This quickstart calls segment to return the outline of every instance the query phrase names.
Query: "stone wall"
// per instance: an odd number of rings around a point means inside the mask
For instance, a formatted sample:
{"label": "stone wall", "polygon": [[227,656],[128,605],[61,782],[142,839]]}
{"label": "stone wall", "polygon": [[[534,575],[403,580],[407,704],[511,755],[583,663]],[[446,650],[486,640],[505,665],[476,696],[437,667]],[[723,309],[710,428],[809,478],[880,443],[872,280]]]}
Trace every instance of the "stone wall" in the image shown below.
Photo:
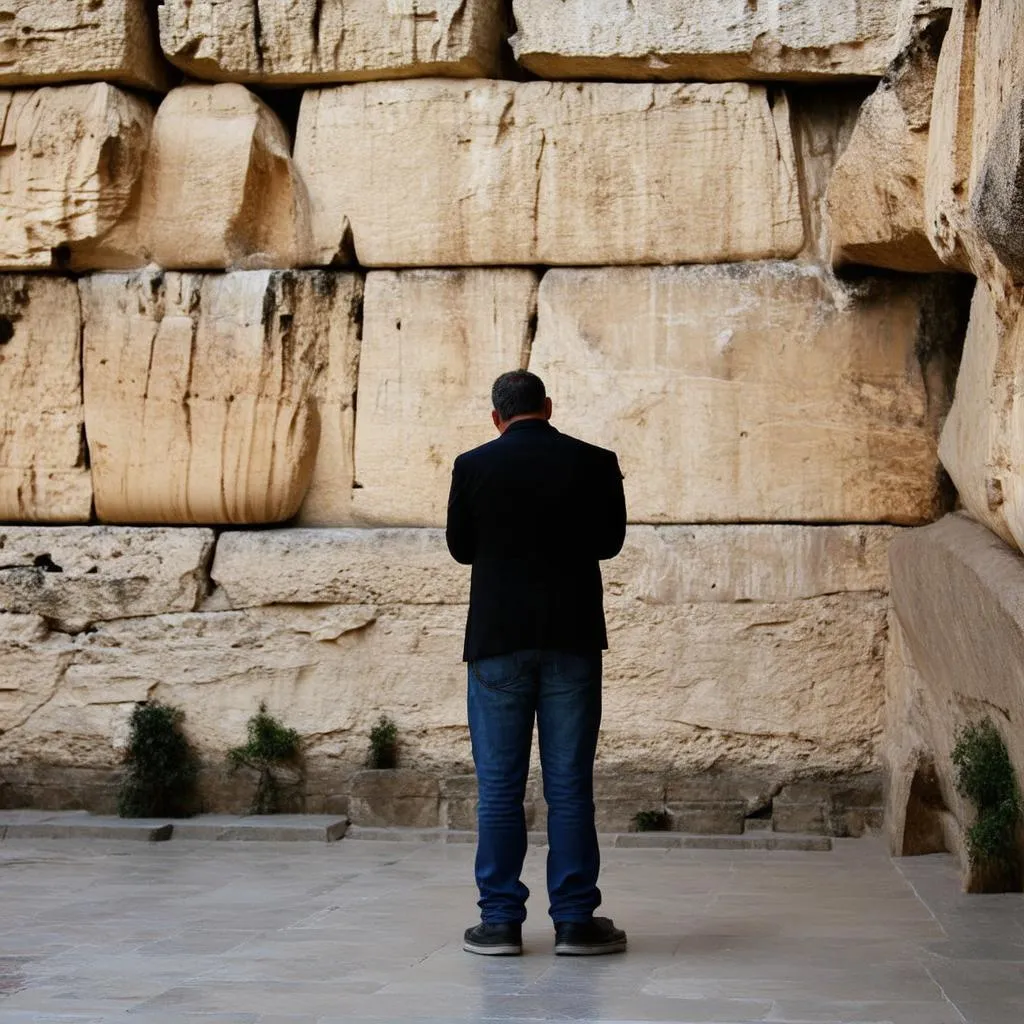
{"label": "stone wall", "polygon": [[[120,0],[60,5],[0,0],[0,373],[0,636],[0,802],[108,807],[133,702],[154,697],[180,704],[203,759],[206,806],[237,807],[245,786],[222,765],[260,699],[303,734],[306,806],[372,816],[362,766],[370,726],[382,712],[397,720],[418,821],[464,822],[472,801],[460,647],[468,573],[448,561],[440,535],[453,456],[490,437],[488,387],[499,371],[528,365],[548,381],[560,426],[620,452],[632,525],[625,554],[605,567],[611,641],[601,762],[603,824],[620,826],[646,805],[670,808],[682,828],[775,812],[776,827],[855,832],[877,823],[889,631],[887,546],[895,530],[930,523],[951,506],[938,448],[965,450],[967,470],[945,458],[969,508],[998,458],[1003,534],[1014,530],[1012,407],[998,445],[981,446],[950,407],[964,330],[962,270],[1015,269],[1014,241],[998,211],[1014,208],[1013,177],[994,156],[1013,151],[1012,97],[985,83],[974,200],[967,202],[931,137],[963,131],[942,103],[972,44],[1005,45],[1016,23],[990,0],[976,32],[964,11],[930,0],[654,3],[449,0],[381,5],[369,0]],[[994,403],[996,366],[1012,360],[976,295],[972,331],[956,403]]]}

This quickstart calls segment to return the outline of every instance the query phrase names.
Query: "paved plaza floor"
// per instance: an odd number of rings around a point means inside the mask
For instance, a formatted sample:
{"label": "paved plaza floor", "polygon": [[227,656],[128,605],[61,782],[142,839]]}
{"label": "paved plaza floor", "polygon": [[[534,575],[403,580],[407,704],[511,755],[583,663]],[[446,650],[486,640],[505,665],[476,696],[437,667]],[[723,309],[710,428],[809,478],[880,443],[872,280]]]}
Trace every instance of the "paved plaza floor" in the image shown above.
{"label": "paved plaza floor", "polygon": [[626,955],[580,959],[555,958],[543,894],[544,849],[530,849],[526,878],[537,900],[525,929],[526,954],[513,960],[475,957],[461,951],[461,933],[475,915],[470,846],[344,840],[338,843],[0,841],[0,1024],[108,1024],[368,1024],[372,1022],[554,1021],[797,1022],[856,1024],[1022,1024],[1024,1020],[1024,897],[970,897],[960,894],[954,863],[945,856],[891,862],[875,840],[840,841],[832,854],[613,849],[604,854],[605,911],[630,932]]}

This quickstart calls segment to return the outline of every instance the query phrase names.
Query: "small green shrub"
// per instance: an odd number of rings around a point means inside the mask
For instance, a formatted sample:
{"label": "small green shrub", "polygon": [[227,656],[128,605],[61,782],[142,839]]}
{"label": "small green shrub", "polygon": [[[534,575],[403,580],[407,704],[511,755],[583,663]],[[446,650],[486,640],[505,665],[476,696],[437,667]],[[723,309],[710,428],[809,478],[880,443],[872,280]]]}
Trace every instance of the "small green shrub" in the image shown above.
{"label": "small green shrub", "polygon": [[961,729],[952,755],[958,792],[973,803],[977,812],[977,819],[967,832],[967,846],[972,865],[1011,878],[1020,871],[1019,827],[1022,813],[1021,800],[1015,772],[1006,747],[994,723],[987,719]]}
{"label": "small green shrub", "polygon": [[257,713],[250,718],[247,724],[247,742],[243,745],[229,750],[227,756],[233,769],[247,767],[258,772],[257,784],[250,810],[251,814],[272,814],[278,812],[280,792],[276,771],[280,768],[298,763],[300,748],[300,738],[296,730],[286,727],[268,711],[265,702],[260,702]]}
{"label": "small green shrub", "polygon": [[118,799],[118,815],[127,818],[160,817],[185,817],[194,813],[198,761],[182,729],[184,713],[181,709],[153,701],[144,701],[137,704],[130,717],[130,735],[124,758],[127,768],[121,783]]}
{"label": "small green shrub", "polygon": [[366,762],[367,767],[373,769],[391,769],[397,767],[398,757],[398,731],[396,723],[386,715],[381,715],[376,725],[372,727],[370,734],[370,746]]}
{"label": "small green shrub", "polygon": [[663,810],[654,811],[647,810],[636,813],[633,820],[635,831],[640,832],[662,832],[671,830],[671,819],[669,814]]}

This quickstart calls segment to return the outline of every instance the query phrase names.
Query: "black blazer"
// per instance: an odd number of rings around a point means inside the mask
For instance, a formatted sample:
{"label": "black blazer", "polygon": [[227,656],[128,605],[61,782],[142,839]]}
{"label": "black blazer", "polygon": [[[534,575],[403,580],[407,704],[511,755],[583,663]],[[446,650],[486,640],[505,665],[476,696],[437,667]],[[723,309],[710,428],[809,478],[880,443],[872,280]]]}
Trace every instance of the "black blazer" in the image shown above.
{"label": "black blazer", "polygon": [[625,539],[626,513],[622,479],[615,453],[562,434],[543,419],[515,421],[500,438],[457,457],[453,469],[446,534],[449,551],[458,562],[472,565],[471,596],[464,651],[465,661],[526,649],[567,650],[590,654],[607,647],[599,560],[617,556]]}

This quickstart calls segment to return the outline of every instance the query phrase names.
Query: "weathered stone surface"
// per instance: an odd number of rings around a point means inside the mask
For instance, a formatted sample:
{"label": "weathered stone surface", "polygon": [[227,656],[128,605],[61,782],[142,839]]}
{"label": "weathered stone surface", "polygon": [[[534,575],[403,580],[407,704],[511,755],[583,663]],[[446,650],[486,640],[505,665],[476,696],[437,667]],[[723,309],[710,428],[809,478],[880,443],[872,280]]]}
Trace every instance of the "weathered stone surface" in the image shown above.
{"label": "weathered stone surface", "polygon": [[[46,631],[44,620],[31,616],[0,616],[14,633],[0,651],[0,684],[6,701],[1,762],[98,768],[114,763],[133,702],[150,695],[184,707],[188,732],[211,764],[244,735],[246,721],[261,698],[303,736],[307,769],[319,778],[343,779],[365,762],[370,728],[384,710],[398,723],[404,764],[439,778],[467,772],[471,757],[465,723],[465,668],[458,661],[466,612],[464,604],[373,603],[282,605],[234,611],[175,614],[100,623],[75,637]],[[699,774],[712,766],[762,778],[755,792],[689,798],[676,786],[673,803],[746,801],[746,814],[764,807],[766,785],[820,772],[834,774],[875,770],[883,692],[882,677],[886,627],[886,595],[877,589],[807,596],[820,588],[795,573],[787,595],[737,582],[722,568],[721,586],[735,588],[735,603],[706,600],[708,588],[670,583],[646,599],[644,589],[614,594],[609,602],[611,649],[606,660],[606,708],[599,759],[601,775]],[[378,569],[366,563],[367,591],[393,576],[408,545],[402,543],[380,552]],[[363,599],[349,582],[328,577],[327,599]],[[261,572],[270,585],[284,559],[268,556]],[[865,566],[849,571],[857,586],[869,585],[875,571]],[[400,597],[444,599],[413,583]],[[543,806],[534,787],[531,800],[534,827],[543,823]],[[781,554],[749,555],[766,573]],[[748,529],[737,530],[737,549],[749,549]],[[296,600],[309,600],[293,581],[286,584]],[[727,568],[735,556],[725,553],[720,561]],[[296,555],[298,568],[313,560]]]}
{"label": "weathered stone surface", "polygon": [[154,112],[144,100],[106,84],[95,84],[0,93],[0,269],[44,269],[69,263],[77,269],[137,265],[140,261],[134,231],[123,232],[121,222],[130,219],[139,194]]}
{"label": "weathered stone surface", "polygon": [[333,322],[351,315],[349,288],[339,285],[338,275],[324,271],[251,272],[217,275],[163,274],[99,275],[80,282],[85,318],[85,406],[98,516],[109,523],[259,523],[286,520],[299,509],[312,476],[319,437],[318,380],[326,364]]}
{"label": "weathered stone surface", "polygon": [[324,526],[351,522],[354,479],[356,394],[363,324],[364,281],[361,275],[338,273],[331,276],[332,293],[328,308],[318,309],[317,304],[324,303],[324,299],[317,300],[307,311],[310,317],[316,317],[317,331],[326,341],[326,365],[317,382],[317,398],[320,422],[320,437],[314,470],[307,494],[298,515],[298,523],[310,526]]}
{"label": "weathered stone surface", "polygon": [[4,730],[0,764],[20,761],[91,766],[108,765],[117,759],[134,702],[149,696],[183,707],[187,732],[202,756],[220,763],[227,749],[245,740],[246,723],[260,700],[304,737],[304,756],[310,770],[350,771],[364,763],[371,727],[385,710],[398,724],[403,745],[422,772],[443,764],[447,770],[470,759],[465,722],[465,669],[458,661],[465,616],[464,607],[378,609],[368,606],[322,606],[307,608],[281,607],[240,612],[175,614],[102,623],[76,637],[46,632],[42,619],[32,616],[0,616],[14,639],[0,640],[0,729]]}
{"label": "weathered stone surface", "polygon": [[805,244],[801,257],[826,264],[832,253],[831,228],[827,205],[828,188],[840,157],[847,149],[862,106],[869,93],[865,83],[852,83],[847,85],[837,85],[826,90],[815,89],[802,91],[790,99],[792,107],[792,130],[798,165],[801,200],[805,223]]}
{"label": "weathered stone surface", "polygon": [[717,602],[770,602],[799,600],[839,593],[871,592],[884,594],[888,589],[888,545],[897,531],[891,528],[855,526],[819,527],[786,525],[704,526],[630,526],[622,555],[602,566],[608,604],[659,605]]}
{"label": "weathered stone surface", "polygon": [[876,768],[876,749],[881,729],[886,613],[885,597],[865,594],[815,598],[794,602],[762,604],[643,606],[611,609],[609,616],[610,648],[605,660],[605,713],[601,760],[631,767],[663,765],[674,770],[700,771],[715,765],[741,765],[756,772],[769,767],[778,776],[801,765],[803,771],[858,771]]}
{"label": "weathered stone surface", "polygon": [[[927,528],[904,533],[892,546],[893,604],[902,630],[903,658],[909,661],[913,671],[903,672],[896,684],[907,689],[893,695],[899,702],[900,716],[890,716],[885,745],[886,758],[897,785],[909,794],[912,773],[922,765],[921,753],[929,754],[941,800],[963,827],[971,819],[955,791],[951,753],[960,726],[990,716],[1002,735],[1019,778],[1024,785],[1024,559],[984,527],[959,514]],[[952,849],[963,854],[955,829],[945,830]],[[902,834],[901,822],[895,822],[894,835]]]}
{"label": "weathered stone surface", "polygon": [[936,437],[948,400],[948,362],[945,352],[958,327],[949,289],[928,279],[868,281],[847,292],[812,266],[772,263],[727,267],[576,270],[552,270],[543,279],[539,295],[539,325],[529,365],[549,383],[559,427],[619,452],[631,520],[645,522],[757,521],[843,521],[913,523],[933,518],[940,510]]}
{"label": "weathered stone surface", "polygon": [[[784,601],[855,592],[888,592],[888,545],[897,531],[889,527],[761,525],[629,527],[622,555],[602,566],[608,605],[644,605]],[[296,529],[221,533],[210,575],[224,593],[227,609],[276,604],[466,604],[469,596],[469,570],[451,561],[441,529],[384,529]]]}
{"label": "weathered stone surface", "polygon": [[82,391],[80,372],[81,348],[79,302],[73,281],[29,276],[0,275],[0,521],[23,520],[61,522],[89,521],[92,499],[92,487],[84,449]]}
{"label": "weathered stone surface", "polygon": [[[168,269],[253,269],[303,266],[310,262],[312,240],[307,192],[292,162],[290,138],[279,118],[268,106],[241,85],[224,84],[215,86],[189,85],[173,90],[162,102],[155,119],[139,218],[139,238],[150,260]],[[338,257],[338,238],[329,260]]]}
{"label": "weathered stone surface", "polygon": [[437,778],[407,769],[369,770],[357,773],[351,781],[352,789],[349,806],[349,817],[354,825],[371,827],[390,826],[421,828],[432,828],[440,825],[440,786]]}
{"label": "weathered stone surface", "polygon": [[0,526],[0,611],[40,615],[63,630],[79,631],[97,621],[196,610],[207,589],[206,569],[213,550],[213,531],[192,529],[86,527],[42,528]]}
{"label": "weathered stone surface", "polygon": [[226,532],[220,536],[211,575],[215,583],[224,590],[229,606],[236,609],[274,604],[342,603],[350,604],[466,604],[469,597],[469,569],[454,562],[448,553],[442,529],[288,529],[263,531]]}
{"label": "weathered stone surface", "polygon": [[384,4],[379,0],[293,0],[285,5],[276,0],[164,0],[159,12],[161,44],[170,61],[199,79],[284,85],[436,76],[500,78],[500,46],[506,31],[502,0],[401,0]]}
{"label": "weathered stone surface", "polygon": [[956,486],[965,509],[1009,543],[1024,549],[1024,342],[1024,295],[995,293],[985,282],[979,282],[975,291],[964,354],[956,386],[956,397],[941,436],[940,457]]}
{"label": "weathered stone surface", "polygon": [[295,158],[310,188],[319,261],[330,261],[351,224],[358,261],[365,266],[450,266],[484,264],[611,264],[706,262],[792,256],[801,250],[804,238],[787,104],[781,96],[771,103],[765,88],[745,85],[652,85],[477,82],[472,86],[431,80],[405,83],[377,83],[305,93],[299,119]]}
{"label": "weathered stone surface", "polygon": [[357,522],[375,525],[444,525],[453,460],[460,452],[495,437],[490,418],[490,388],[499,373],[526,365],[536,309],[537,277],[531,270],[479,270],[383,272],[367,275],[363,335],[359,366],[359,402],[355,438],[356,488],[352,495],[352,514]]}
{"label": "weathered stone surface", "polygon": [[786,78],[792,80],[881,75],[890,58],[900,5],[892,0],[854,0],[845,4],[824,0],[705,0],[652,0],[640,5],[631,0],[514,0],[513,7],[518,29],[511,41],[517,60],[530,71],[547,78],[593,78],[658,80],[681,79],[717,80]]}
{"label": "weathered stone surface", "polygon": [[931,272],[944,268],[928,237],[925,222],[924,196],[933,92],[940,49],[948,24],[948,17],[926,22],[888,70],[883,81],[862,108],[850,144],[837,165],[828,190],[834,264],[858,263],[907,271]]}
{"label": "weathered stone surface", "polygon": [[155,27],[151,22],[151,5],[144,0],[15,0],[0,0],[0,87],[87,80],[109,80],[135,87],[161,89],[167,85],[166,67],[156,44]]}
{"label": "weathered stone surface", "polygon": [[[1017,283],[1024,284],[1024,60],[1024,6],[1016,0],[986,0],[977,15],[977,24],[970,210],[973,227],[984,246],[988,247]],[[978,6],[976,0],[969,0],[968,6]],[[984,273],[983,267],[975,267],[977,272]]]}

